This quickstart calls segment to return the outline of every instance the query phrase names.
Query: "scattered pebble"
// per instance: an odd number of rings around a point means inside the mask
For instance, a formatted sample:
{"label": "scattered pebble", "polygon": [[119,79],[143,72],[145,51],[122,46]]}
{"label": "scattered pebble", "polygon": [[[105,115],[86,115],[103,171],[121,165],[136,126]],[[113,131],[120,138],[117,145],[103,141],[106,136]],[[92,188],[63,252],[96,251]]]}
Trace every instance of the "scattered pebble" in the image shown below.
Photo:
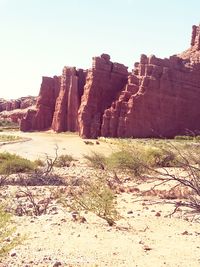
{"label": "scattered pebble", "polygon": [[159,213],[158,211],[155,215],[156,217],[160,217],[161,215],[160,211]]}
{"label": "scattered pebble", "polygon": [[63,264],[59,261],[56,261],[53,265],[53,267],[58,267],[62,265]]}
{"label": "scattered pebble", "polygon": [[133,214],[133,211],[131,210],[126,213],[128,214]]}

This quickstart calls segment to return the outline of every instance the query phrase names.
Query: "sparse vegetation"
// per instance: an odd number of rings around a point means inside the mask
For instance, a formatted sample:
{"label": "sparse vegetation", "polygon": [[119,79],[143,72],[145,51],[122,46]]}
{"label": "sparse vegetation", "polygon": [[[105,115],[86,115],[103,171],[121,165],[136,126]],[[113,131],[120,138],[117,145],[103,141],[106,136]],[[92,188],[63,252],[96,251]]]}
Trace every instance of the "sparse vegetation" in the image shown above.
{"label": "sparse vegetation", "polygon": [[0,135],[0,142],[7,142],[18,141],[22,139],[22,138],[18,136],[8,135]]}
{"label": "sparse vegetation", "polygon": [[185,135],[181,135],[179,136],[175,136],[174,139],[177,140],[194,140],[194,136]]}
{"label": "sparse vegetation", "polygon": [[134,145],[127,143],[123,144],[119,143],[119,150],[106,157],[102,153],[93,152],[89,155],[84,155],[84,158],[88,160],[89,165],[95,168],[100,169],[105,169],[117,171],[122,172],[126,172],[131,173],[136,176],[139,176],[145,172],[147,172],[149,166],[154,167],[164,167],[175,166],[178,164],[176,152],[171,149],[165,149],[161,147],[157,147],[153,145],[133,144]]}
{"label": "sparse vegetation", "polygon": [[55,166],[58,167],[69,167],[71,162],[75,160],[74,157],[68,154],[66,154],[58,156],[55,162]]}
{"label": "sparse vegetation", "polygon": [[69,202],[63,201],[64,205],[68,207],[72,210],[78,211],[83,210],[91,212],[103,219],[108,223],[108,225],[112,226],[114,225],[116,220],[120,218],[119,214],[116,208],[116,201],[115,196],[112,190],[109,188],[104,180],[98,178],[91,182],[86,182],[78,191],[74,191],[71,197],[71,201]]}
{"label": "sparse vegetation", "polygon": [[11,215],[4,211],[3,207],[1,205],[0,208],[0,258],[6,255],[12,249],[17,245],[20,243],[21,239],[17,236],[15,236],[13,235],[15,231],[15,227],[13,227],[13,225],[11,221]]}
{"label": "sparse vegetation", "polygon": [[45,162],[44,161],[40,159],[36,159],[34,162],[35,165],[39,167],[44,167],[45,166]]}
{"label": "sparse vegetation", "polygon": [[86,159],[91,167],[104,170],[106,165],[106,158],[102,153],[98,153],[93,151],[90,155],[83,155],[85,159]]}
{"label": "sparse vegetation", "polygon": [[5,153],[0,153],[0,174],[7,175],[9,175],[13,173],[29,172],[34,170],[36,166],[34,163],[27,159],[25,159],[17,155],[4,152]]}
{"label": "sparse vegetation", "polygon": [[113,170],[122,171],[120,172],[125,171],[131,173],[136,176],[138,176],[145,172],[146,168],[145,166],[146,164],[143,158],[138,153],[137,155],[136,150],[134,154],[133,152],[126,149],[124,149],[117,152],[112,153],[110,157],[107,158],[107,165],[109,169]]}

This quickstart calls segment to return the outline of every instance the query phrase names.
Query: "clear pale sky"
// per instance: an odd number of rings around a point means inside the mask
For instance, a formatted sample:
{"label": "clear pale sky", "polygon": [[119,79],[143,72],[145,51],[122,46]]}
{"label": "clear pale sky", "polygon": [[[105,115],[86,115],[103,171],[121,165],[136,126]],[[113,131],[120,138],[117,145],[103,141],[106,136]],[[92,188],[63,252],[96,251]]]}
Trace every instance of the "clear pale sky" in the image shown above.
{"label": "clear pale sky", "polygon": [[76,66],[82,68],[90,68],[92,57],[105,53],[111,54],[111,61],[122,63],[132,69],[134,62],[138,61],[142,53],[149,55],[154,54],[159,57],[167,57],[187,49],[190,45],[191,29],[193,24],[200,24],[200,0],[0,0],[0,98],[15,98],[28,95],[38,95],[42,76],[52,76],[61,74],[63,66]]}

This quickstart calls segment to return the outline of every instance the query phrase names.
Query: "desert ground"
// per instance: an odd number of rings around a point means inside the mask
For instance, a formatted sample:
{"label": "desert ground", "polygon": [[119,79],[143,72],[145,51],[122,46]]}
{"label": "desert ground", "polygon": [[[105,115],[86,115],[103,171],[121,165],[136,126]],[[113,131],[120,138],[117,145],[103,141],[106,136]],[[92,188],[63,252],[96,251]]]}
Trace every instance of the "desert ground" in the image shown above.
{"label": "desert ground", "polygon": [[[83,211],[76,216],[53,198],[51,200],[45,214],[38,216],[32,214],[20,216],[17,214],[13,215],[12,219],[16,226],[16,233],[23,238],[22,242],[10,251],[8,255],[0,259],[0,267],[17,267],[50,266],[84,266],[91,267],[104,266],[113,267],[117,266],[138,267],[166,266],[171,267],[200,267],[200,227],[198,214],[188,213],[188,208],[180,207],[174,212],[176,202],[182,199],[166,199],[154,194],[146,194],[156,183],[154,176],[144,180],[131,179],[128,175],[123,176],[123,181],[119,186],[116,196],[117,207],[120,217],[114,226],[109,226],[106,221],[100,218],[91,212]],[[88,166],[82,156],[94,151],[103,153],[107,155],[116,149],[115,145],[101,141],[97,145],[96,140],[92,140],[93,144],[87,145],[78,136],[70,134],[38,133],[25,133],[16,132],[8,134],[17,135],[28,139],[22,142],[0,145],[0,152],[8,151],[19,154],[24,157],[31,159],[45,158],[47,154],[54,157],[56,145],[58,149],[58,153],[62,154],[67,153],[72,155],[77,159],[69,166],[54,170],[66,179],[75,179],[79,180],[90,179],[94,174],[94,169]],[[27,210],[31,211],[32,207],[27,198],[20,196],[21,187],[17,184],[13,185],[8,184],[0,187],[0,197],[2,201],[7,200],[8,207],[15,211],[18,204],[26,205]],[[69,189],[62,186],[33,186],[28,188],[39,198],[42,204],[51,193]],[[164,184],[157,187],[157,190],[170,190],[170,184]]]}

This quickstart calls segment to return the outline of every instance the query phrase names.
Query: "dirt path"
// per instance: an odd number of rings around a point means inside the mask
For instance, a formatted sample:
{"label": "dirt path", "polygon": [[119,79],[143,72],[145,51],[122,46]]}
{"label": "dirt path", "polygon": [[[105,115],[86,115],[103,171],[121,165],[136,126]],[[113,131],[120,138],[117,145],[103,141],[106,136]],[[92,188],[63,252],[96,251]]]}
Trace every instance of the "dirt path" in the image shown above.
{"label": "dirt path", "polygon": [[47,155],[54,157],[55,155],[55,149],[58,145],[58,155],[65,154],[70,154],[77,158],[82,158],[83,154],[87,154],[93,151],[100,152],[104,154],[108,154],[113,151],[114,147],[109,144],[102,142],[100,144],[96,144],[96,140],[89,140],[94,144],[90,145],[86,145],[83,140],[78,135],[74,134],[62,134],[64,133],[59,134],[50,132],[38,132],[26,133],[17,131],[15,132],[6,132],[0,134],[5,134],[18,136],[26,138],[30,138],[31,140],[24,142],[15,143],[9,144],[4,145],[0,147],[0,152],[8,151],[9,152],[18,154],[24,157],[30,159],[34,159],[43,158]]}

